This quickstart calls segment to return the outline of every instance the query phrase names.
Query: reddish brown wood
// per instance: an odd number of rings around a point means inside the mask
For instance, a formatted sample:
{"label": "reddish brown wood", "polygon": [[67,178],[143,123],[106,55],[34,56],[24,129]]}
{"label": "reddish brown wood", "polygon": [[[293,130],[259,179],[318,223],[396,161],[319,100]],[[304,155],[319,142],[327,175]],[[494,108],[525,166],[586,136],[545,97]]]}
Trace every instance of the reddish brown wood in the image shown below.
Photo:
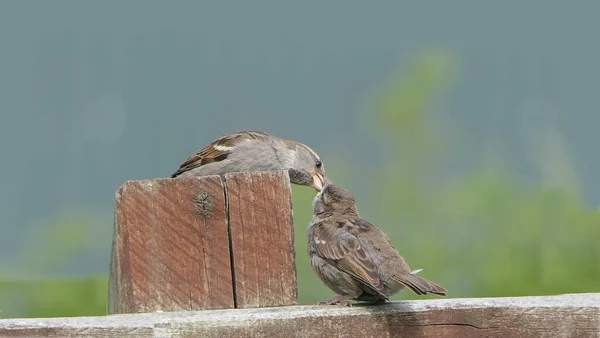
{"label": "reddish brown wood", "polygon": [[225,198],[222,182],[218,175],[198,178],[159,179],[127,182],[117,191],[113,246],[109,284],[109,300],[108,313],[120,313],[152,312],[157,310],[172,311],[230,308],[234,307]]}
{"label": "reddish brown wood", "polygon": [[255,173],[238,173],[226,175],[224,186],[219,176],[196,178],[159,179],[127,182],[118,191],[109,285],[109,310],[110,314],[161,311],[175,311],[291,305],[297,304],[297,296],[291,190],[287,171]]}
{"label": "reddish brown wood", "polygon": [[225,176],[229,209],[229,221],[234,270],[234,288],[237,308],[244,308],[291,305],[297,304],[297,292],[291,190],[288,172],[279,172],[247,173],[229,174]]}

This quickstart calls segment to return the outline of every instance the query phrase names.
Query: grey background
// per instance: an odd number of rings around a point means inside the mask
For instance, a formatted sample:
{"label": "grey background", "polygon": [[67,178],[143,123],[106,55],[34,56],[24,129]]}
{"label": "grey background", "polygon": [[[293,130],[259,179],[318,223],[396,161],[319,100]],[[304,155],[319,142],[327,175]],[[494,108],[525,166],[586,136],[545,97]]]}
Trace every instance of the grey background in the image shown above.
{"label": "grey background", "polygon": [[[15,258],[28,248],[29,240],[63,215],[84,211],[99,215],[101,220],[91,233],[89,253],[70,263],[45,269],[44,274],[72,274],[103,273],[107,270],[114,192],[126,180],[169,176],[183,160],[219,135],[236,130],[260,130],[309,144],[325,157],[344,156],[354,159],[352,175],[364,174],[386,154],[375,151],[384,140],[375,134],[370,122],[372,94],[387,83],[391,74],[407,65],[424,50],[442,50],[454,55],[459,65],[453,88],[436,102],[437,123],[460,135],[462,148],[447,175],[467,169],[491,150],[501,149],[525,185],[540,181],[539,170],[531,160],[537,127],[554,130],[565,141],[588,206],[600,205],[600,164],[597,154],[598,102],[600,74],[597,13],[600,8],[599,2],[504,1],[484,4],[477,2],[333,1],[219,1],[5,1],[0,2],[0,139],[2,162],[0,169],[0,268],[26,274],[43,273],[32,266],[16,266]],[[349,185],[359,198],[369,176],[348,177]]]}

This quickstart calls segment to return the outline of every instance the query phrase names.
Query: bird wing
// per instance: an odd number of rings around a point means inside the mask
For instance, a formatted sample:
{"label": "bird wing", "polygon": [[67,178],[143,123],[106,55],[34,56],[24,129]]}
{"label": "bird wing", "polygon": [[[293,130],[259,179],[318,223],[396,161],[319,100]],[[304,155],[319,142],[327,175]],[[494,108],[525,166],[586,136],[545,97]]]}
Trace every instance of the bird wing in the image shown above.
{"label": "bird wing", "polygon": [[317,254],[323,258],[328,260],[336,267],[384,296],[383,292],[384,286],[380,279],[378,269],[371,256],[361,247],[359,239],[349,230],[356,226],[352,223],[347,221],[328,227],[322,225],[314,228],[314,244]]}
{"label": "bird wing", "polygon": [[363,237],[375,243],[383,243],[387,242],[389,245],[388,249],[381,247],[381,262],[384,271],[393,271],[394,275],[388,276],[393,280],[406,286],[419,295],[423,295],[430,293],[446,296],[447,290],[433,282],[416,275],[422,270],[417,270],[411,271],[409,266],[404,259],[398,252],[392,244],[387,235],[382,231],[363,219],[357,219],[352,221],[357,226],[353,229],[360,231]]}
{"label": "bird wing", "polygon": [[236,132],[222,136],[210,144],[206,146],[183,162],[175,173],[171,175],[171,178],[176,177],[187,171],[191,170],[210,163],[222,161],[228,157],[230,153],[229,149],[231,149],[234,145],[248,140],[265,139],[269,138],[266,133],[254,131],[243,131],[239,132]]}
{"label": "bird wing", "polygon": [[[360,230],[364,238],[368,239],[371,243],[380,243],[381,255],[382,265],[391,268],[398,273],[402,274],[411,272],[410,267],[392,243],[386,233],[385,233],[380,229],[374,226],[370,223],[360,218],[353,221],[356,226],[356,228]],[[387,271],[390,269],[384,269]],[[387,243],[387,246],[384,244]]]}

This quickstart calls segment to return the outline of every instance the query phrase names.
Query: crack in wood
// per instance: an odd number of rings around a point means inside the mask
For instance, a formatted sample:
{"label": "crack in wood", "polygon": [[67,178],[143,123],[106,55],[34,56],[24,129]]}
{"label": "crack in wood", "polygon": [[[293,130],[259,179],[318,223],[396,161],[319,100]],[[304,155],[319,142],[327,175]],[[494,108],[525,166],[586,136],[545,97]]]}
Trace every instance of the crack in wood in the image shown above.
{"label": "crack in wood", "polygon": [[233,243],[231,227],[230,221],[229,200],[227,184],[225,179],[222,175],[220,178],[222,183],[225,201],[225,212],[227,225],[227,229],[229,248],[230,262],[232,282],[233,302],[234,308],[237,308],[238,303],[237,298],[236,290],[236,286],[235,265],[233,251]]}
{"label": "crack in wood", "polygon": [[502,328],[499,326],[478,326],[473,324],[467,323],[425,323],[423,324],[403,324],[403,326],[419,327],[436,326],[464,326],[473,328],[481,330],[494,329]]}

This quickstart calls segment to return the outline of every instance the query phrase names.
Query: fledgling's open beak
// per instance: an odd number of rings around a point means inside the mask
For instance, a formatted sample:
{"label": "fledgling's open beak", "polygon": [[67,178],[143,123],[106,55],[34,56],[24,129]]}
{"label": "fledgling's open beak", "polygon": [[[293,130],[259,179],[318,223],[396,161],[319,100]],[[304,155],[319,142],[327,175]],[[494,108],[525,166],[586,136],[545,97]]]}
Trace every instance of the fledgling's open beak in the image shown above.
{"label": "fledgling's open beak", "polygon": [[312,177],[313,177],[313,182],[311,186],[318,192],[321,192],[325,184],[325,179],[322,174],[318,173],[314,173]]}

